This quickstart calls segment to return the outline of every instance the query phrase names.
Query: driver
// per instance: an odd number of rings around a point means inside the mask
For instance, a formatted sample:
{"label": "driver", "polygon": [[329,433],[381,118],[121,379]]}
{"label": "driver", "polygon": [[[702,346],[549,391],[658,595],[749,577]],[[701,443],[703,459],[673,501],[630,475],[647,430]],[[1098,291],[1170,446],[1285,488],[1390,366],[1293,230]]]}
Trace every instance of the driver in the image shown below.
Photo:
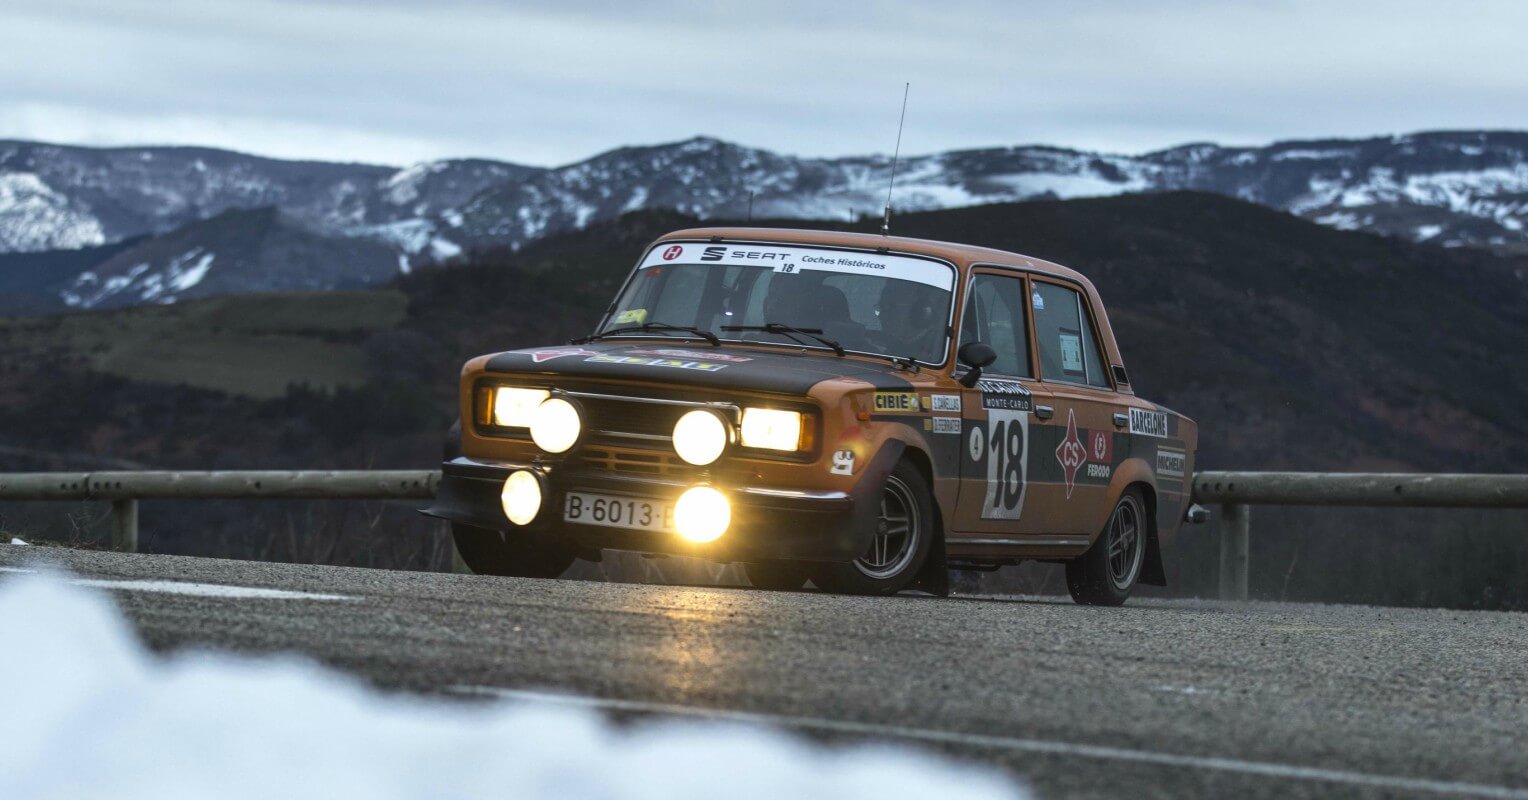
{"label": "driver", "polygon": [[945,337],[944,307],[941,298],[942,292],[917,282],[889,279],[883,289],[879,305],[882,333],[894,355],[934,362],[942,360],[938,351]]}

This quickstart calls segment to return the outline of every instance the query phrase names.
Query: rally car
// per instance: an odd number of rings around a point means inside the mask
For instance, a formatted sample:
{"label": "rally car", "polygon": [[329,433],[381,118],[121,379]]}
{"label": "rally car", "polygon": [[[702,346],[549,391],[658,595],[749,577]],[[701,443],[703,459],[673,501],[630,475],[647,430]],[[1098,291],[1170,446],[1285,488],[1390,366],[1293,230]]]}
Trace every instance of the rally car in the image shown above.
{"label": "rally car", "polygon": [[606,548],[739,562],[755,586],[789,590],[811,583],[833,593],[890,593],[914,587],[943,594],[948,569],[985,569],[1029,559],[1065,563],[1069,592],[1081,604],[1122,604],[1137,583],[1165,584],[1161,551],[1188,514],[1197,435],[1194,421],[1135,396],[1097,291],[1079,272],[1036,258],[972,246],[867,234],[750,228],[702,228],[671,233],[649,246],[593,333],[569,344],[501,352],[471,359],[460,373],[460,436],[453,434],[436,501],[425,513],[450,521],[461,558],[477,573],[549,578]]}

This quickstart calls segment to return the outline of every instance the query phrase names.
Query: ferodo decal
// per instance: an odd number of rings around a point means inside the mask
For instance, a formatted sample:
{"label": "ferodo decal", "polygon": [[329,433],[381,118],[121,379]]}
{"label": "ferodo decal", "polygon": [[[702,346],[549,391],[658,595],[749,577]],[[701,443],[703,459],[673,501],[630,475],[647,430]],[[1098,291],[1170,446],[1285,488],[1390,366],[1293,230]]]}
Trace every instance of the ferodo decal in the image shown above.
{"label": "ferodo decal", "polygon": [[1152,410],[1132,407],[1129,411],[1129,429],[1131,433],[1162,438],[1166,438],[1168,434],[1168,425],[1166,413]]}
{"label": "ferodo decal", "polygon": [[962,422],[960,418],[954,417],[934,417],[932,420],[932,432],[942,434],[952,434],[959,435],[962,430]]}
{"label": "ferodo decal", "polygon": [[683,369],[712,372],[718,371],[726,368],[726,364],[676,359],[625,356],[605,355],[596,355],[585,360],[588,363],[626,364],[633,365]]}
{"label": "ferodo decal", "polygon": [[1032,410],[1032,394],[1020,382],[995,379],[979,379],[977,385],[982,393],[982,403],[984,408],[990,410],[998,409],[1028,412]]}
{"label": "ferodo decal", "polygon": [[626,352],[635,355],[665,356],[670,358],[687,359],[711,362],[717,362],[740,363],[754,360],[748,357],[716,352],[704,352],[680,349],[658,348],[656,349],[634,349]]}
{"label": "ferodo decal", "polygon": [[935,394],[928,397],[929,408],[935,412],[953,412],[958,413],[962,411],[961,395],[957,394]]}
{"label": "ferodo decal", "polygon": [[1156,471],[1159,476],[1180,480],[1185,476],[1186,460],[1185,451],[1181,449],[1158,446],[1156,457]]}
{"label": "ferodo decal", "polygon": [[977,475],[985,466],[986,484],[981,516],[985,519],[1017,519],[1021,517],[1027,486],[1029,427],[1029,411],[1009,408],[988,408],[986,434],[980,426],[973,427],[968,442],[968,453],[977,466]]}
{"label": "ferodo decal", "polygon": [[832,458],[832,464],[830,472],[837,475],[852,475],[855,464],[855,456],[852,450],[845,449],[834,451]]}
{"label": "ferodo decal", "polygon": [[598,355],[597,351],[573,347],[575,348],[542,348],[533,350],[519,351],[523,355],[530,355],[535,364],[562,357],[575,356],[593,356]]}
{"label": "ferodo decal", "polygon": [[921,409],[918,394],[910,392],[875,392],[874,397],[874,408],[877,413],[889,414],[912,413],[920,413]]}

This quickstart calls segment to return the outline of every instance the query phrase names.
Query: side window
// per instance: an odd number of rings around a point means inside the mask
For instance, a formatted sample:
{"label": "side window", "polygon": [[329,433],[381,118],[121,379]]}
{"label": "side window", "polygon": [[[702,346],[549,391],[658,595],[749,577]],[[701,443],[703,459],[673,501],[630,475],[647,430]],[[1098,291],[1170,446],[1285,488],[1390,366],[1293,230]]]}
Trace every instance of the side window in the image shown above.
{"label": "side window", "polygon": [[1024,283],[1022,278],[978,273],[973,278],[961,326],[961,344],[979,340],[989,345],[997,352],[997,360],[986,370],[994,374],[1022,377],[1031,377],[1025,310]]}
{"label": "side window", "polygon": [[1069,382],[1104,388],[1111,386],[1105,373],[1097,343],[1094,339],[1088,310],[1080,294],[1076,291],[1062,286],[1036,281],[1031,301],[1035,316],[1037,343],[1041,361],[1042,374],[1045,379]]}

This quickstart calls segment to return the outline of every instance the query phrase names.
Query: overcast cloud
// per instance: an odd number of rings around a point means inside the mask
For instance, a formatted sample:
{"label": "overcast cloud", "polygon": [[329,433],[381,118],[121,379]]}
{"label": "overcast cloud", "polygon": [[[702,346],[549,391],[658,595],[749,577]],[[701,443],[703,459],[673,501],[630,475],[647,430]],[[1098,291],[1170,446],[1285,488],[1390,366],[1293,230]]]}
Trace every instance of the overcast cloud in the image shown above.
{"label": "overcast cloud", "polygon": [[479,156],[544,165],[568,163],[623,144],[655,143],[704,134],[799,155],[836,155],[891,151],[903,81],[912,82],[904,152],[1034,143],[1135,153],[1195,140],[1254,145],[1281,138],[1383,134],[1442,128],[1528,128],[1528,1],[1277,0],[1243,3],[1180,0],[1073,3],[961,0],[836,3],[814,0],[736,4],[667,2],[362,2],[358,0],[0,0],[0,137],[92,144],[195,143],[272,155],[399,164],[448,156]]}

